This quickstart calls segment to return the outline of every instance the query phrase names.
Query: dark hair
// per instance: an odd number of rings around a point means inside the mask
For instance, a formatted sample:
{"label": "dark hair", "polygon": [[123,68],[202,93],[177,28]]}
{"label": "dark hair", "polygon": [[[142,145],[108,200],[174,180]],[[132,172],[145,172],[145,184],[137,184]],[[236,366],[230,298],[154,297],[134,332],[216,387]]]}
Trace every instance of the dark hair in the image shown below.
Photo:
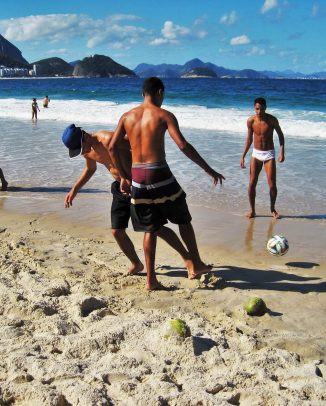
{"label": "dark hair", "polygon": [[257,103],[261,105],[266,108],[267,106],[265,98],[259,97],[255,99],[254,104],[255,105]]}
{"label": "dark hair", "polygon": [[143,83],[143,94],[153,96],[160,90],[164,91],[164,85],[160,78],[154,77],[149,77],[151,78],[147,78]]}

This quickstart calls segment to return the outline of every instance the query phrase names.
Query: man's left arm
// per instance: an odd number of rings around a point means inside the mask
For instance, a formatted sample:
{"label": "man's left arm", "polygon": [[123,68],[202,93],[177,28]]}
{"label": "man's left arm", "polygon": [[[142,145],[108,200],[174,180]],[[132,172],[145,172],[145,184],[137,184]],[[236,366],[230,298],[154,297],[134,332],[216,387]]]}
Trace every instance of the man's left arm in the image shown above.
{"label": "man's left arm", "polygon": [[279,162],[283,162],[285,159],[285,140],[283,132],[281,128],[277,119],[275,119],[275,127],[274,127],[277,133],[279,138],[280,150],[278,160]]}

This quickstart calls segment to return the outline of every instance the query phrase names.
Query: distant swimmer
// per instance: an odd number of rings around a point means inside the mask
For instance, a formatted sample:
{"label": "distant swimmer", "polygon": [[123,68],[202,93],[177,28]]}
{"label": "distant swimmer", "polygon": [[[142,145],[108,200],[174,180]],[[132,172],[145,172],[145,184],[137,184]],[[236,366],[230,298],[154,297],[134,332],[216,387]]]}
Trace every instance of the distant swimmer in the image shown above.
{"label": "distant swimmer", "polygon": [[47,94],[43,100],[43,106],[44,108],[48,108],[48,103],[49,105],[50,100],[48,96]]}
{"label": "distant swimmer", "polygon": [[6,191],[8,186],[8,183],[5,178],[3,172],[1,168],[0,169],[0,178],[2,185],[1,191]]}
{"label": "distant swimmer", "polygon": [[36,98],[33,98],[32,105],[32,119],[36,118],[35,119],[37,120],[37,111],[41,111],[40,110],[38,106]]}
{"label": "distant swimmer", "polygon": [[270,191],[270,207],[272,215],[275,219],[279,219],[280,215],[275,208],[275,204],[277,196],[276,177],[275,148],[274,150],[273,134],[274,128],[277,133],[279,138],[280,148],[278,160],[281,164],[285,158],[285,142],[283,133],[278,122],[277,118],[265,112],[267,107],[265,98],[255,98],[254,107],[256,114],[248,118],[247,123],[248,133],[240,163],[241,168],[245,168],[245,157],[253,141],[254,144],[250,166],[250,178],[248,192],[250,206],[251,210],[247,215],[248,218],[253,218],[256,216],[255,207],[256,187],[259,175],[263,166],[264,166]]}

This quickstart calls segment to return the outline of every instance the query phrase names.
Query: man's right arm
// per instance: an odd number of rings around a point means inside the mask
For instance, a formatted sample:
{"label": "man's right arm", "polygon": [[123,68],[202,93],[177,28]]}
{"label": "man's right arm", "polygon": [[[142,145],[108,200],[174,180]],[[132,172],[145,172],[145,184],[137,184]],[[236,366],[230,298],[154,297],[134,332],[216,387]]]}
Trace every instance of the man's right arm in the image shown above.
{"label": "man's right arm", "polygon": [[251,117],[247,120],[247,128],[248,130],[246,142],[244,148],[244,149],[240,162],[240,166],[241,168],[245,168],[245,157],[247,153],[250,148],[253,141],[253,129],[252,125],[253,121]]}
{"label": "man's right arm", "polygon": [[81,175],[78,179],[74,185],[65,197],[64,202],[64,207],[68,209],[71,205],[72,207],[72,202],[75,197],[80,189],[88,182],[95,172],[97,168],[96,162],[94,160],[88,159],[86,157],[86,165]]}
{"label": "man's right arm", "polygon": [[126,135],[126,132],[124,126],[124,114],[120,119],[117,127],[115,130],[111,140],[108,147],[108,151],[113,162],[115,168],[118,170],[120,179],[120,188],[122,192],[128,194],[130,193],[131,183],[130,178],[130,174],[127,174],[121,161],[121,153],[119,153],[119,145]]}
{"label": "man's right arm", "polygon": [[175,116],[171,113],[167,111],[167,129],[171,137],[177,145],[182,152],[191,160],[204,170],[207,174],[213,178],[214,186],[220,182],[222,185],[222,180],[225,180],[224,176],[218,173],[208,165],[208,164],[191,144],[186,141],[179,128],[178,122]]}

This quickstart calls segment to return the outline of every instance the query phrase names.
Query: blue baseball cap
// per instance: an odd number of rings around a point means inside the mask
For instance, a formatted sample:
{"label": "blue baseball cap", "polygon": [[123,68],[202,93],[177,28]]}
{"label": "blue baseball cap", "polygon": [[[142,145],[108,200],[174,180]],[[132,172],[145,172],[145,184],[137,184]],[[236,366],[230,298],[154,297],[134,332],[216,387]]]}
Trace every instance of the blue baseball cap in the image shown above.
{"label": "blue baseball cap", "polygon": [[76,127],[75,124],[70,124],[64,131],[62,136],[62,140],[65,145],[69,150],[69,154],[70,158],[76,157],[76,156],[80,155],[82,148],[82,131],[80,127]]}

